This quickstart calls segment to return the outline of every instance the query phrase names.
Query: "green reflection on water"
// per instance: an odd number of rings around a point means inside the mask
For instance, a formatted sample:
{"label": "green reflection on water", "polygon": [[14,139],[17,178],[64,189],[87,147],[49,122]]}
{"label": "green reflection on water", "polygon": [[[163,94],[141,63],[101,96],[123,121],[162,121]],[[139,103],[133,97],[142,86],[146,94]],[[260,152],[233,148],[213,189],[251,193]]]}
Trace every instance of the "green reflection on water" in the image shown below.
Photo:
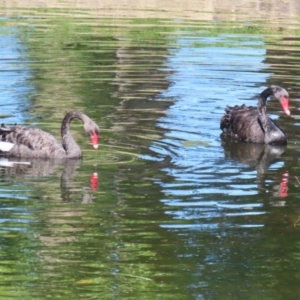
{"label": "green reflection on water", "polygon": [[[16,298],[64,298],[68,299],[83,298],[125,298],[133,294],[142,299],[157,288],[157,282],[153,277],[158,276],[155,270],[155,254],[150,243],[161,239],[160,234],[156,232],[157,226],[147,232],[141,225],[142,242],[138,236],[136,228],[140,221],[127,221],[128,204],[118,192],[119,186],[128,175],[127,168],[145,165],[142,161],[136,159],[141,147],[146,147],[152,138],[144,138],[144,134],[137,131],[131,133],[132,137],[130,143],[123,134],[127,126],[138,119],[132,120],[126,111],[117,121],[114,113],[123,92],[119,90],[118,84],[111,84],[117,76],[129,76],[129,85],[134,85],[137,90],[130,97],[140,99],[158,92],[150,86],[148,91],[147,83],[148,75],[159,67],[167,50],[163,48],[159,51],[154,47],[144,50],[145,59],[140,55],[141,59],[136,66],[132,66],[133,59],[127,56],[145,43],[137,39],[157,38],[154,20],[150,27],[143,29],[143,34],[131,34],[131,21],[124,21],[116,26],[113,20],[95,20],[73,19],[67,15],[56,17],[46,14],[41,18],[28,18],[20,20],[6,20],[3,26],[18,26],[16,33],[25,48],[22,54],[25,58],[24,62],[32,72],[28,84],[34,86],[34,91],[29,95],[30,111],[26,111],[32,122],[58,136],[61,120],[65,112],[75,108],[83,110],[99,124],[101,129],[101,147],[97,153],[88,149],[80,124],[72,123],[73,133],[84,151],[84,161],[76,167],[74,172],[67,183],[63,175],[64,166],[60,165],[49,174],[32,174],[26,178],[11,173],[8,179],[30,188],[23,192],[27,200],[17,202],[10,198],[10,208],[14,205],[20,209],[22,213],[7,216],[11,220],[5,224],[9,234],[13,231],[19,218],[25,218],[25,230],[17,229],[10,242],[4,241],[6,261],[10,261],[7,251],[22,251],[22,256],[15,255],[9,265],[10,272],[3,270],[10,279],[6,285],[10,285],[12,281],[18,282],[18,290],[14,289]],[[96,170],[99,175],[99,188],[94,192],[89,189],[89,176]],[[153,189],[152,181],[146,183],[137,183],[141,189]],[[124,56],[126,63],[118,65],[118,55]],[[146,122],[150,123],[157,114],[152,114],[150,119],[148,110]],[[144,140],[137,148],[134,142],[142,136]],[[139,94],[138,85],[144,85],[143,91]],[[120,47],[126,50],[121,54],[116,53]],[[153,52],[157,58],[149,62]],[[168,285],[160,282],[159,289]],[[150,130],[150,136],[156,135],[155,131]],[[137,234],[137,239],[131,240]],[[132,185],[132,181],[125,184]]]}

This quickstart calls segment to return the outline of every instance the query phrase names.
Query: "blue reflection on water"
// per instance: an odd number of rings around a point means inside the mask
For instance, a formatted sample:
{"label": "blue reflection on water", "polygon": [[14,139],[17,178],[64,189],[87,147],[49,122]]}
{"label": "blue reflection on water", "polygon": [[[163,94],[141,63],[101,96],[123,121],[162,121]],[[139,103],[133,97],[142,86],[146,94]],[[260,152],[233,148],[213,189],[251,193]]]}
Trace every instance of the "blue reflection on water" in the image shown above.
{"label": "blue reflection on water", "polygon": [[[209,142],[210,146],[219,146],[219,121],[226,105],[240,104],[244,103],[250,105],[257,104],[252,97],[260,91],[259,87],[265,83],[270,74],[262,72],[266,66],[263,62],[265,53],[265,49],[254,47],[249,49],[249,39],[244,38],[244,43],[240,39],[237,48],[204,46],[200,47],[194,47],[194,43],[206,44],[207,38],[197,40],[185,38],[178,40],[177,48],[168,59],[166,67],[171,70],[173,70],[173,74],[169,77],[170,87],[161,97],[170,98],[174,99],[174,105],[171,106],[166,116],[160,119],[159,126],[168,129],[167,137],[181,138],[188,140],[203,140]],[[222,36],[209,39],[209,43],[225,43],[231,45],[231,41],[228,36],[226,42]],[[180,154],[184,147],[178,148]],[[253,39],[257,42],[257,36]]]}
{"label": "blue reflection on water", "polygon": [[0,78],[1,108],[0,115],[5,114],[1,118],[4,123],[23,123],[25,119],[24,112],[28,105],[27,98],[28,100],[28,94],[33,88],[27,83],[30,77],[30,73],[26,67],[25,61],[22,52],[23,47],[22,45],[15,35],[14,28],[8,35],[8,30],[6,27],[2,33],[0,27]]}
{"label": "blue reflection on water", "polygon": [[[7,28],[2,32],[0,27],[0,92],[1,96],[0,105],[0,121],[7,124],[24,123],[25,117],[24,111],[28,106],[28,94],[33,88],[27,83],[30,78],[30,74],[27,67],[22,53],[23,49],[23,46],[15,35],[16,34],[15,29],[11,29],[11,31]],[[24,190],[18,190],[14,185],[11,190],[5,188],[0,190],[0,198],[7,199],[16,199],[25,200],[29,198],[25,195]],[[4,171],[6,167],[2,167],[2,163],[7,160],[2,159],[0,164]],[[1,218],[0,222],[6,222],[6,219]],[[2,184],[6,187],[5,180]],[[6,209],[3,206],[2,211]],[[7,209],[11,210],[11,206]],[[28,222],[28,220],[24,220],[24,222]]]}
{"label": "blue reflection on water", "polygon": [[[164,193],[172,199],[161,200],[166,204],[175,207],[181,206],[184,211],[172,210],[165,213],[173,214],[175,218],[197,218],[210,215],[220,215],[222,209],[235,210],[234,215],[256,214],[264,214],[261,210],[261,204],[248,203],[248,200],[243,200],[237,206],[226,204],[229,196],[249,196],[258,194],[257,179],[257,171],[253,168],[246,167],[225,158],[223,149],[221,145],[219,123],[226,105],[257,105],[255,95],[263,89],[270,74],[263,70],[269,66],[264,65],[265,51],[261,37],[257,36],[250,37],[232,36],[227,35],[207,38],[179,38],[176,47],[172,50],[165,67],[172,72],[168,79],[170,83],[169,89],[157,97],[171,99],[175,102],[169,109],[164,117],[159,119],[158,126],[166,130],[164,137],[160,140],[153,142],[150,148],[156,157],[170,161],[167,167],[162,170],[174,180],[172,181],[157,180],[157,184],[161,185]],[[209,213],[202,209],[208,206],[215,207]],[[189,208],[199,206],[191,212]]]}

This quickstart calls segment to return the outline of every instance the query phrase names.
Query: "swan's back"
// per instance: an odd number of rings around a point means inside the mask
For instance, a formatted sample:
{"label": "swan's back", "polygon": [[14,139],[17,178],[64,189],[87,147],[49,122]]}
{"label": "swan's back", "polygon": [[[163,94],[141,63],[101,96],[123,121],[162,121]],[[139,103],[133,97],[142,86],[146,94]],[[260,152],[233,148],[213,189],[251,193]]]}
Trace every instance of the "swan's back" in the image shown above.
{"label": "swan's back", "polygon": [[220,127],[224,135],[229,136],[232,138],[243,141],[257,143],[264,143],[268,144],[285,145],[287,144],[287,140],[285,135],[283,132],[275,122],[267,116],[265,120],[265,129],[263,129],[259,115],[257,107],[242,105],[243,106],[226,107],[224,116],[221,119]]}
{"label": "swan's back", "polygon": [[220,127],[224,135],[229,136],[235,139],[248,142],[260,143],[264,143],[264,133],[258,118],[258,112],[256,107],[243,105],[241,106],[227,107],[224,115],[221,119]]}
{"label": "swan's back", "polygon": [[62,145],[55,137],[48,133],[42,130],[35,128],[28,128],[21,126],[17,125],[7,129],[1,133],[1,140],[5,142],[9,142],[15,144],[9,153],[9,156],[21,157],[42,158],[54,157],[57,158],[65,158],[66,154],[65,150]]}

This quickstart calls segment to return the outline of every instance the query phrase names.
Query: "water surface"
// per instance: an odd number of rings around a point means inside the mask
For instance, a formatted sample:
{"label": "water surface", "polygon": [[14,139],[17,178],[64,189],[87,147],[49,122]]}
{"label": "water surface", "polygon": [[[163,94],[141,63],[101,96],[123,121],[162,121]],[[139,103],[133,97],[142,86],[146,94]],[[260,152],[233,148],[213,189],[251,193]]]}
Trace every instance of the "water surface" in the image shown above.
{"label": "water surface", "polygon": [[[298,293],[299,245],[298,239],[300,210],[298,204],[299,176],[298,126],[298,36],[299,28],[297,11],[284,10],[286,27],[282,27],[282,19],[276,17],[277,8],[269,5],[272,21],[266,21],[265,6],[255,8],[258,13],[253,15],[253,2],[247,1],[242,14],[229,12],[224,7],[205,9],[174,9],[174,15],[163,14],[165,2],[157,11],[136,7],[124,16],[125,8],[112,11],[107,8],[102,11],[87,6],[84,10],[66,4],[54,9],[22,8],[20,3],[9,9],[2,9],[0,36],[2,46],[0,64],[1,122],[26,124],[48,130],[59,138],[60,123],[66,111],[79,108],[96,121],[101,129],[101,144],[98,151],[93,150],[79,122],[72,123],[72,132],[85,154],[82,161],[61,162],[28,160],[28,164],[1,167],[0,205],[1,243],[1,299],[159,299],[294,299]],[[219,121],[227,105],[256,105],[256,95],[273,83],[287,88],[291,98],[291,117],[285,116],[276,100],[268,103],[268,112],[286,132],[289,140],[287,148],[245,144],[221,139]]]}

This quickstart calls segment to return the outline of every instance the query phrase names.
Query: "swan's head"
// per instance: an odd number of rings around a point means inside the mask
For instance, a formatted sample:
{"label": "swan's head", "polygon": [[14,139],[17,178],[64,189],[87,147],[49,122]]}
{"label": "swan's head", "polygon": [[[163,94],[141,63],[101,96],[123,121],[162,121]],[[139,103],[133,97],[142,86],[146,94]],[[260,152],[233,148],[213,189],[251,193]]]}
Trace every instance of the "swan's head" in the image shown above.
{"label": "swan's head", "polygon": [[272,85],[271,87],[270,87],[274,96],[280,103],[284,111],[288,116],[290,115],[289,104],[289,95],[287,91],[283,88],[279,86]]}
{"label": "swan's head", "polygon": [[89,134],[91,140],[92,146],[93,144],[94,149],[98,149],[99,138],[100,132],[98,125],[95,122],[85,115],[84,116],[84,120],[83,118],[84,123],[84,127],[85,131]]}

